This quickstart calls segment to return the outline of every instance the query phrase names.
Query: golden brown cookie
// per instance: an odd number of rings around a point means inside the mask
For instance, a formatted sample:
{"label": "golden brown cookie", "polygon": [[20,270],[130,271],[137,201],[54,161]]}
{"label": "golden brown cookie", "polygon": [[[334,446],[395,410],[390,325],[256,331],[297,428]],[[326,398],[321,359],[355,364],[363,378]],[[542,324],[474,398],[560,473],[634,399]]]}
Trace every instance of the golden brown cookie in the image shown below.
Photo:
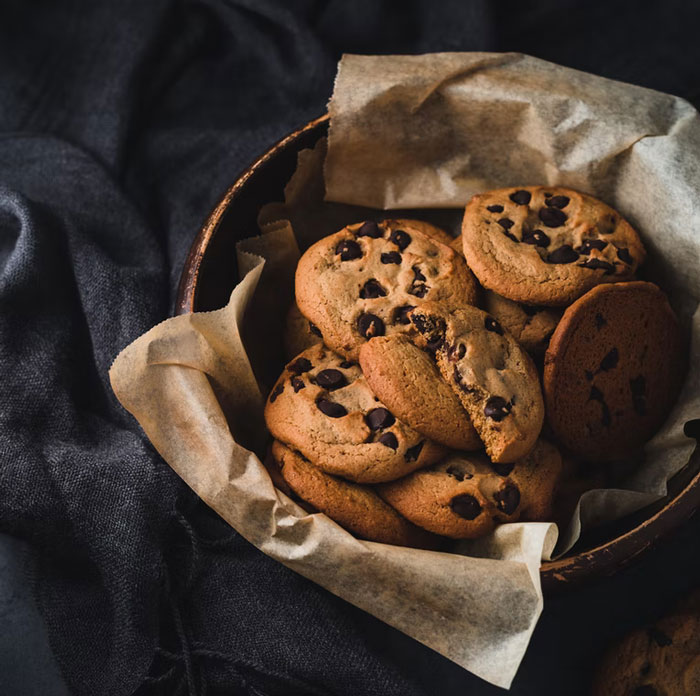
{"label": "golden brown cookie", "polygon": [[574,453],[594,461],[608,461],[627,456],[653,436],[665,419],[678,394],[685,366],[683,340],[674,314],[663,292],[656,286],[648,282],[634,281],[598,286],[579,299],[566,310],[551,339],[545,358],[543,384],[549,425],[559,441]]}
{"label": "golden brown cookie", "polygon": [[284,333],[283,337],[284,355],[288,361],[310,347],[318,343],[322,343],[322,338],[319,330],[302,315],[295,302],[291,304],[286,316]]}
{"label": "golden brown cookie", "polygon": [[517,302],[532,305],[566,306],[596,285],[630,279],[644,259],[645,251],[635,230],[613,209],[593,197],[572,190],[554,186],[533,186],[529,187],[499,189],[474,196],[466,208],[462,228],[464,252],[468,264],[484,287]]}
{"label": "golden brown cookie", "polygon": [[635,631],[627,636],[607,653],[596,674],[592,691],[592,696],[698,696],[700,691],[700,593],[696,592],[686,603],[686,607],[679,607],[676,614],[664,617],[653,626]]}
{"label": "golden brown cookie", "polygon": [[498,523],[521,520],[546,521],[551,513],[552,498],[561,470],[561,458],[556,447],[541,439],[528,456],[513,464],[493,464],[484,455],[454,453],[432,467],[415,472],[397,481],[376,486],[379,494],[405,517],[417,525],[434,533],[453,538],[476,538],[491,532]]}
{"label": "golden brown cookie", "polygon": [[381,499],[371,487],[346,481],[321,471],[298,453],[275,441],[272,446],[272,453],[278,465],[284,480],[298,496],[315,507],[347,530],[361,538],[384,543],[421,548],[438,548],[440,540],[428,532],[412,524]]}
{"label": "golden brown cookie", "polygon": [[288,364],[269,395],[264,414],[268,429],[274,438],[299,452],[324,471],[361,483],[371,483],[392,480],[437,461],[444,452],[444,447],[434,444],[398,419],[379,400],[370,389],[358,365],[319,344],[305,351]]}
{"label": "golden brown cookie", "polygon": [[484,309],[492,315],[516,340],[529,353],[534,356],[542,355],[546,349],[550,338],[562,314],[562,310],[557,308],[539,307],[520,304],[499,295],[491,291],[485,291],[484,296],[485,300]]}
{"label": "golden brown cookie", "polygon": [[364,344],[359,351],[360,366],[371,389],[392,413],[418,432],[430,439],[451,448],[470,451],[481,449],[483,445],[458,397],[441,375],[432,357],[411,342],[407,335],[395,334],[390,336],[378,337]]}
{"label": "golden brown cookie", "polygon": [[414,333],[406,314],[414,307],[430,300],[442,303],[446,311],[476,302],[477,294],[476,283],[464,260],[451,248],[413,228],[398,229],[390,222],[367,222],[348,226],[339,232],[322,239],[307,250],[299,261],[295,278],[297,302],[301,312],[321,330],[325,344],[350,359],[356,360],[360,346],[372,337],[397,333]]}
{"label": "golden brown cookie", "polygon": [[544,416],[544,407],[538,374],[529,356],[492,316],[475,307],[466,307],[448,312],[436,303],[427,303],[409,313],[410,320],[418,330],[418,340],[422,346],[434,351],[440,371],[460,399],[491,460],[495,462],[513,462],[526,455],[533,446],[540,432]]}

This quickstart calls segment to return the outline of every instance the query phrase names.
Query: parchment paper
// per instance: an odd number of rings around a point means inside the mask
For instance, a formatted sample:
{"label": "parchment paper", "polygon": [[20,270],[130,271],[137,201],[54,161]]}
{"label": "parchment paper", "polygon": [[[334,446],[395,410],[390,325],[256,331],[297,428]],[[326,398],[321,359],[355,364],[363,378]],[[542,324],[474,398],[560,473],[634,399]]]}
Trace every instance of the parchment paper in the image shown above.
{"label": "parchment paper", "polygon": [[[343,204],[325,203],[319,172],[326,144],[302,154],[296,176],[287,189],[287,202],[261,211],[262,237],[239,244],[240,282],[223,310],[170,318],[135,341],[118,356],[109,375],[117,397],[136,418],[163,457],[207,504],[265,553],[432,648],[490,682],[508,688],[515,674],[542,608],[538,565],[553,552],[557,526],[543,523],[501,525],[490,537],[456,546],[453,553],[421,551],[357,540],[323,515],[309,515],[273,487],[261,461],[268,439],[262,418],[264,394],[281,367],[264,351],[257,340],[260,313],[291,302],[291,271],[301,248],[345,223],[377,215],[351,206],[422,207],[461,207],[475,191],[514,184],[561,183],[594,193],[621,211],[640,230],[655,265],[651,269],[693,335],[691,369],[681,398],[662,431],[645,447],[645,458],[623,489],[586,492],[557,550],[565,549],[578,538],[581,525],[617,517],[665,495],[667,479],[688,461],[695,443],[682,434],[683,423],[700,415],[699,343],[700,327],[698,269],[700,265],[699,131],[697,113],[682,100],[511,54],[439,54],[430,56],[345,57],[341,63],[331,106],[333,123],[326,165],[326,196]],[[459,220],[458,211],[434,211],[442,223]]]}

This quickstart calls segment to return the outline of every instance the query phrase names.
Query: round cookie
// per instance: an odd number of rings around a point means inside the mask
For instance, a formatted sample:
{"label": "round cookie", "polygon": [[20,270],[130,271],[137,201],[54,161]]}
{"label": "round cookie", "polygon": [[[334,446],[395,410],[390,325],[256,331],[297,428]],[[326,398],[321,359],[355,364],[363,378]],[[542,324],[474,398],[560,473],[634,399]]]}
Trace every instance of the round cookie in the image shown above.
{"label": "round cookie", "polygon": [[378,337],[364,344],[360,349],[359,360],[365,378],[373,391],[391,412],[411,427],[428,438],[453,449],[472,450],[481,449],[483,445],[459,399],[440,373],[433,359],[401,333],[388,336]]}
{"label": "round cookie", "polygon": [[408,232],[404,229],[393,228],[391,221],[352,224],[335,234],[322,239],[307,250],[299,261],[295,278],[297,303],[302,313],[319,328],[327,345],[349,359],[356,360],[361,345],[374,336],[414,332],[406,315],[412,308],[428,301],[438,301],[448,310],[477,302],[477,285],[463,258],[452,249],[414,229]]}
{"label": "round cookie", "polygon": [[484,307],[516,340],[527,351],[533,355],[541,355],[546,350],[549,340],[561,317],[562,311],[555,308],[539,307],[519,304],[491,291],[486,291]]}
{"label": "round cookie", "polygon": [[566,310],[550,341],[545,357],[543,384],[548,422],[559,441],[574,453],[593,461],[608,461],[627,456],[649,439],[663,423],[678,394],[684,369],[684,346],[675,316],[663,292],[656,286],[648,282],[635,281],[595,287]]}
{"label": "round cookie", "polygon": [[420,548],[438,548],[440,540],[428,532],[412,524],[379,497],[371,487],[346,481],[323,472],[294,451],[275,441],[272,446],[272,452],[284,481],[298,496],[312,505],[350,532],[364,539],[385,543]]}
{"label": "round cookie", "polygon": [[320,344],[306,350],[287,366],[270,393],[265,409],[265,422],[273,437],[299,452],[324,471],[361,483],[372,483],[392,480],[437,461],[444,452],[444,448],[431,442],[395,417],[372,392],[358,366]]}
{"label": "round cookie", "polygon": [[700,613],[697,608],[698,594],[694,595],[695,609],[683,610],[676,614],[664,617],[653,626],[635,631],[627,636],[607,653],[600,666],[595,677],[592,692],[593,696],[695,696],[700,693]]}
{"label": "round cookie", "polygon": [[376,486],[379,494],[405,517],[417,525],[434,533],[453,538],[476,538],[491,532],[498,523],[527,519],[531,521],[545,521],[550,513],[553,494],[561,469],[561,458],[556,448],[541,439],[526,458],[514,464],[502,465],[492,463],[482,455],[453,454],[432,467],[415,472],[400,480]]}
{"label": "round cookie", "polygon": [[322,338],[319,330],[302,315],[296,303],[292,302],[286,316],[283,340],[284,354],[286,359],[290,360],[301,352],[318,343],[322,343]]}
{"label": "round cookie", "polygon": [[448,312],[436,304],[428,303],[413,310],[408,317],[417,328],[419,344],[434,351],[440,372],[456,393],[481,439],[491,460],[495,462],[514,462],[527,454],[539,435],[544,420],[544,408],[538,373],[530,357],[493,317],[477,308],[468,306]]}
{"label": "round cookie", "polygon": [[467,263],[484,287],[515,301],[531,305],[566,306],[596,285],[630,279],[645,257],[645,251],[635,230],[614,210],[595,198],[572,190],[554,186],[536,186],[495,190],[474,196],[466,207],[462,228],[463,247]]}

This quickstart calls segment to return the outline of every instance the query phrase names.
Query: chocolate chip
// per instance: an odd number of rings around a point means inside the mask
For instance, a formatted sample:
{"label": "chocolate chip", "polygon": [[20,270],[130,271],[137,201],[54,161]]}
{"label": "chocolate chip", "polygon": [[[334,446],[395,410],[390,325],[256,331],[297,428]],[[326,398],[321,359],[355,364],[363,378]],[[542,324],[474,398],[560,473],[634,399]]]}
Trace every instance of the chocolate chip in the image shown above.
{"label": "chocolate chip", "polygon": [[409,305],[406,305],[395,308],[393,314],[393,324],[399,323],[398,324],[406,325],[410,323],[410,318],[409,320],[408,313],[416,306]]}
{"label": "chocolate chip", "polygon": [[604,317],[600,313],[596,313],[595,318],[595,320],[596,328],[599,329],[606,325],[606,321]]}
{"label": "chocolate chip", "polygon": [[647,662],[644,663],[640,669],[640,672],[641,676],[647,676],[650,674],[652,667],[651,663],[647,661]]}
{"label": "chocolate chip", "polygon": [[392,251],[393,252],[386,252],[381,254],[380,258],[381,264],[401,264],[402,258],[400,253]]}
{"label": "chocolate chip", "polygon": [[649,684],[639,686],[635,689],[631,696],[659,696],[655,688]]}
{"label": "chocolate chip", "polygon": [[365,338],[369,339],[376,336],[382,336],[385,332],[385,325],[381,318],[371,313],[364,313],[359,315],[357,322],[357,328],[360,334]]}
{"label": "chocolate chip", "polygon": [[660,647],[666,647],[670,646],[673,642],[671,638],[662,631],[656,627],[652,626],[647,629],[648,634],[650,639],[656,643]]}
{"label": "chocolate chip", "polygon": [[429,289],[426,284],[420,283],[419,284],[413,285],[409,288],[408,293],[419,298],[423,298],[427,293]]}
{"label": "chocolate chip", "polygon": [[494,204],[495,205],[487,206],[487,210],[494,213],[499,213],[503,212],[504,209],[502,205]]}
{"label": "chocolate chip", "polygon": [[568,205],[570,201],[569,197],[562,195],[558,195],[549,197],[545,202],[546,205],[552,207],[560,209],[564,208]]}
{"label": "chocolate chip", "polygon": [[398,441],[396,437],[393,433],[389,432],[381,435],[378,440],[381,444],[394,450],[398,449]]}
{"label": "chocolate chip", "polygon": [[608,371],[616,367],[619,359],[619,356],[617,348],[613,348],[606,355],[602,360],[600,364],[599,371]]}
{"label": "chocolate chip", "polygon": [[494,332],[500,335],[504,334],[503,328],[501,326],[493,317],[487,316],[484,321],[485,327],[488,331]]}
{"label": "chocolate chip", "polygon": [[386,296],[387,293],[378,281],[370,278],[360,290],[359,295],[361,299],[372,299]]}
{"label": "chocolate chip", "polygon": [[638,415],[645,416],[647,412],[646,395],[646,381],[644,376],[640,375],[630,381],[630,388],[632,392],[634,410]]}
{"label": "chocolate chip", "polygon": [[522,205],[528,205],[531,199],[531,193],[525,190],[518,190],[509,196],[510,200],[517,204]]}
{"label": "chocolate chip", "polygon": [[444,336],[446,329],[445,321],[441,318],[412,313],[410,317],[411,321],[421,334],[426,337],[428,347],[435,350],[441,346],[444,340]]}
{"label": "chocolate chip", "polygon": [[499,422],[509,415],[512,408],[511,404],[503,398],[499,396],[495,396],[488,399],[484,408],[484,413],[487,417]]}
{"label": "chocolate chip", "polygon": [[473,478],[473,475],[461,467],[455,465],[451,465],[446,469],[446,473],[461,482],[462,481]]}
{"label": "chocolate chip", "polygon": [[505,230],[509,230],[513,227],[514,223],[512,219],[505,217],[507,218],[502,218],[497,221],[500,226]]}
{"label": "chocolate chip", "polygon": [[343,240],[337,244],[335,251],[336,255],[340,254],[341,261],[345,261],[357,259],[362,257],[362,252],[361,248],[357,242],[353,240]]}
{"label": "chocolate chip", "polygon": [[295,393],[306,387],[303,381],[300,377],[295,376],[291,378],[291,384],[293,388]]}
{"label": "chocolate chip", "polygon": [[508,483],[501,491],[497,491],[493,496],[499,510],[508,515],[512,515],[518,508],[520,501],[520,491],[514,484]]}
{"label": "chocolate chip", "polygon": [[309,331],[313,334],[317,336],[322,338],[322,334],[321,332],[316,325],[311,322],[309,322]]}
{"label": "chocolate chip", "polygon": [[347,383],[347,379],[343,373],[336,369],[326,369],[319,372],[316,376],[316,381],[319,386],[330,391],[337,389],[346,385]]}
{"label": "chocolate chip", "polygon": [[515,464],[513,463],[502,463],[490,462],[491,468],[499,475],[505,477],[509,475],[513,471]]}
{"label": "chocolate chip", "polygon": [[602,392],[596,387],[592,385],[588,400],[594,400],[599,402],[602,407],[602,412],[601,421],[604,426],[608,427],[611,423],[611,417],[609,409],[604,399]]}
{"label": "chocolate chip", "polygon": [[347,415],[347,411],[345,407],[340,404],[324,398],[319,398],[316,402],[317,408],[328,417],[337,418]]}
{"label": "chocolate chip", "polygon": [[569,245],[562,245],[548,255],[546,261],[553,264],[564,264],[571,263],[577,260],[579,257],[578,253]]}
{"label": "chocolate chip", "polygon": [[346,369],[353,367],[355,363],[345,360],[347,361],[343,361],[340,363],[340,367]]}
{"label": "chocolate chip", "polygon": [[466,346],[460,343],[449,346],[447,350],[447,357],[450,362],[455,362],[462,359],[466,353]]}
{"label": "chocolate chip", "polygon": [[299,375],[312,369],[312,363],[308,359],[299,357],[293,362],[288,365],[287,368],[289,371]]}
{"label": "chocolate chip", "polygon": [[474,520],[481,514],[482,508],[477,499],[473,496],[469,494],[460,494],[452,499],[450,503],[450,507],[454,513],[467,520]]}
{"label": "chocolate chip", "polygon": [[398,246],[401,251],[405,250],[407,246],[411,243],[412,239],[410,235],[402,230],[398,229],[392,231],[389,238],[390,241]]}
{"label": "chocolate chip", "polygon": [[592,249],[602,250],[609,244],[603,240],[595,238],[587,238],[582,241],[580,246],[575,249],[579,254],[588,255]]}
{"label": "chocolate chip", "polygon": [[378,226],[376,222],[366,221],[357,231],[355,235],[359,237],[366,236],[373,238],[380,238],[384,236],[383,230]]}
{"label": "chocolate chip", "polygon": [[537,307],[526,305],[520,305],[527,316],[532,317],[539,313],[539,312],[543,310],[539,307]]}
{"label": "chocolate chip", "polygon": [[274,403],[278,396],[283,392],[284,388],[283,384],[279,383],[270,394],[269,399],[270,403]]}
{"label": "chocolate chip", "polygon": [[617,257],[625,263],[629,265],[634,264],[634,260],[627,248],[617,248]]}
{"label": "chocolate chip", "polygon": [[547,247],[550,243],[550,239],[547,234],[541,230],[537,229],[532,231],[528,230],[523,230],[521,242],[541,247]]}
{"label": "chocolate chip", "polygon": [[579,267],[583,267],[588,269],[597,270],[605,270],[604,276],[614,272],[615,269],[613,264],[596,258],[591,258],[584,261],[583,263],[577,264]]}
{"label": "chocolate chip", "polygon": [[395,417],[386,408],[380,407],[371,410],[366,415],[365,420],[369,428],[374,431],[389,427],[395,423]]}
{"label": "chocolate chip", "polygon": [[547,226],[552,228],[559,227],[565,223],[567,219],[567,215],[558,208],[546,207],[545,208],[541,208],[538,214],[540,220]]}
{"label": "chocolate chip", "polygon": [[407,449],[405,453],[404,457],[407,462],[413,461],[417,461],[417,460],[424,445],[424,440],[412,447]]}
{"label": "chocolate chip", "polygon": [[422,272],[420,268],[416,265],[412,266],[412,268],[414,275],[414,280],[419,281],[425,281],[426,279],[425,275]]}

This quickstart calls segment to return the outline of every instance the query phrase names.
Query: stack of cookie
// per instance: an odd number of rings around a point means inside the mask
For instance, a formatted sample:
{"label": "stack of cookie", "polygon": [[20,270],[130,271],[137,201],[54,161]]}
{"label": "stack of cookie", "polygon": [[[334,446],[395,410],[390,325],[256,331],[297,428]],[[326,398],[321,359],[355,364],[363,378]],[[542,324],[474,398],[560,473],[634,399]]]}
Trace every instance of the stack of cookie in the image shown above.
{"label": "stack of cookie", "polygon": [[317,242],[304,253],[296,271],[296,303],[290,311],[284,345],[292,359],[271,391],[264,415],[273,438],[272,457],[280,485],[362,538],[412,546],[435,547],[442,537],[475,539],[504,521],[548,521],[562,468],[562,456],[606,462],[630,455],[658,429],[676,396],[682,374],[681,341],[676,321],[663,293],[653,284],[631,280],[646,254],[637,234],[614,210],[589,196],[555,186],[497,190],[474,197],[466,208],[461,237],[456,240],[432,225],[411,219],[356,223]]}

